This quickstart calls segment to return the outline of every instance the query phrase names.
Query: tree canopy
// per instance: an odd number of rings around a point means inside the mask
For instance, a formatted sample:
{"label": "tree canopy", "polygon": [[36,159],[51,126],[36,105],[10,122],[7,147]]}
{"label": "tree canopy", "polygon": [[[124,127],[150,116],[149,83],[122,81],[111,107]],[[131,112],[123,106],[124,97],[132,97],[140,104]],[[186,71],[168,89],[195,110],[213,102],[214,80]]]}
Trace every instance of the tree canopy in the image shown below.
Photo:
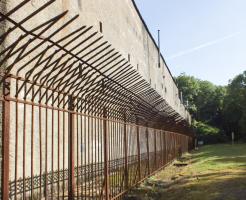
{"label": "tree canopy", "polygon": [[233,131],[236,135],[237,139],[246,138],[246,71],[237,76],[229,82],[228,86],[217,86],[212,83],[208,81],[201,80],[192,76],[189,76],[183,73],[179,76],[176,79],[179,88],[183,95],[183,99],[187,102],[187,107],[193,118],[193,125],[196,129],[199,134],[227,134],[229,137]]}

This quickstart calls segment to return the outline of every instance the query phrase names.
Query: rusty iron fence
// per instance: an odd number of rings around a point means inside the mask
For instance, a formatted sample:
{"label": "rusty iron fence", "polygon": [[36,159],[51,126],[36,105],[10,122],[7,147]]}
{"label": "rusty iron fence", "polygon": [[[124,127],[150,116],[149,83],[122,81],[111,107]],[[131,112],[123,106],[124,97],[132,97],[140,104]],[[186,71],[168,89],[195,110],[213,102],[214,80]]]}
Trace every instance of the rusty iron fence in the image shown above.
{"label": "rusty iron fence", "polygon": [[[5,142],[13,148],[8,147],[12,152],[7,153],[12,156],[6,155],[9,165],[4,165],[4,169],[8,171],[8,178],[4,180],[4,185],[10,199],[65,199],[69,197],[88,199],[118,199],[129,189],[153,173],[167,165],[171,161],[179,155],[180,151],[185,152],[189,150],[190,137],[176,133],[147,127],[129,123],[108,117],[106,108],[103,117],[98,117],[80,112],[80,108],[78,104],[76,106],[63,103],[70,97],[65,97],[61,104],[61,109],[56,105],[50,106],[45,104],[32,102],[27,99],[15,98],[6,95],[4,101],[5,127],[4,134],[12,133],[11,138],[5,138]],[[63,95],[54,93],[51,99],[63,99]],[[18,86],[20,81],[14,79],[14,87]],[[49,102],[52,105],[53,101]]]}
{"label": "rusty iron fence", "polygon": [[[1,199],[117,199],[121,199],[128,190],[152,174],[166,166],[181,153],[186,152],[192,148],[193,140],[193,134],[186,119],[179,115],[139,74],[128,61],[104,39],[102,33],[91,26],[82,26],[72,25],[79,16],[67,17],[67,10],[50,19],[43,19],[38,16],[56,1],[50,0],[34,10],[21,19],[15,20],[15,16],[29,6],[31,0],[25,0],[6,13],[0,13],[0,25],[4,24],[6,28],[5,32],[0,36],[0,45],[4,45],[4,49],[0,51],[1,81],[1,120],[2,124],[0,153],[1,169]],[[28,27],[34,23],[35,27]]]}

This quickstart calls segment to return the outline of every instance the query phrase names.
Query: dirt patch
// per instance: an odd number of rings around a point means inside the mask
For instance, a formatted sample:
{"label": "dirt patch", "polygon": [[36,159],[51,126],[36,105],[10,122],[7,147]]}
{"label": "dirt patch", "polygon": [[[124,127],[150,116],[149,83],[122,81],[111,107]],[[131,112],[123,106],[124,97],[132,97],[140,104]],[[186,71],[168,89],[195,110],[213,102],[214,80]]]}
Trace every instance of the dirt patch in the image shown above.
{"label": "dirt patch", "polygon": [[211,147],[207,147],[191,154],[187,155],[180,160],[173,163],[164,170],[147,180],[138,187],[130,192],[126,199],[133,200],[180,200],[178,199],[187,200],[246,200],[246,169],[243,165],[246,151],[242,151],[242,145],[234,146],[231,151],[229,146],[222,146]]}

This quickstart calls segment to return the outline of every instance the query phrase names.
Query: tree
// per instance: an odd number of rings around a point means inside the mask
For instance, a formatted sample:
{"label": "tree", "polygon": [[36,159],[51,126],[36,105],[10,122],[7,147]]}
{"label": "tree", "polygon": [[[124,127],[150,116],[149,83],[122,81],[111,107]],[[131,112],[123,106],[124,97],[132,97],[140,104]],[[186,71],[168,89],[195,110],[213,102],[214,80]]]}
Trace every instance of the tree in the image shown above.
{"label": "tree", "polygon": [[224,114],[224,127],[229,135],[232,131],[233,132],[235,133],[237,138],[244,137],[245,139],[246,135],[246,71],[243,72],[243,73],[235,77],[229,84],[227,88],[227,94],[224,101],[223,116]]}
{"label": "tree", "polygon": [[186,76],[185,73],[183,73],[175,79],[179,88],[182,92],[184,101],[188,101],[189,106],[188,107],[189,112],[193,115],[191,116],[195,116],[197,112],[196,99],[198,95],[199,88],[199,84],[196,78],[192,76]]}
{"label": "tree", "polygon": [[216,120],[218,121],[221,116],[220,115],[223,105],[223,101],[226,91],[224,87],[220,86],[216,86],[210,82],[208,81],[203,81],[192,76],[188,76],[183,73],[184,74],[182,74],[176,78],[179,89],[182,91],[184,100],[188,100],[189,104],[188,108],[190,113],[191,113],[193,118],[199,121],[203,121],[210,124],[214,125]]}
{"label": "tree", "polygon": [[183,96],[184,100],[188,100],[189,104],[188,108],[193,118],[193,126],[196,128],[197,132],[204,133],[208,134],[209,132],[214,133],[212,130],[218,130],[212,128],[217,128],[221,130],[215,133],[224,132],[229,136],[234,132],[237,140],[243,137],[246,139],[246,71],[237,76],[225,87],[221,86],[217,86],[208,81],[204,81],[196,78],[192,76],[188,76],[183,73],[176,78],[179,89],[183,92]]}

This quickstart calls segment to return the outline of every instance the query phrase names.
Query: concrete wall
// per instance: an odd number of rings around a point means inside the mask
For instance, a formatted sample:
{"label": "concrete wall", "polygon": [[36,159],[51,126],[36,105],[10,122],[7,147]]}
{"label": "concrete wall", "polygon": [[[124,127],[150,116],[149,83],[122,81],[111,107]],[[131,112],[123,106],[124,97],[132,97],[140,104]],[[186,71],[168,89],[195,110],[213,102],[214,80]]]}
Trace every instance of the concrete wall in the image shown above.
{"label": "concrete wall", "polygon": [[[100,23],[102,23],[103,34],[105,39],[118,51],[127,59],[130,54],[130,59],[131,63],[159,94],[167,101],[169,105],[179,113],[182,117],[187,118],[190,122],[190,118],[189,114],[181,103],[179,98],[178,89],[174,82],[171,74],[163,59],[161,59],[161,68],[158,67],[158,49],[153,40],[135,7],[131,0],[58,0],[39,14],[35,19],[44,21],[49,19],[56,14],[59,14],[65,10],[69,10],[68,16],[65,18],[70,18],[77,14],[80,15],[79,19],[74,23],[73,27],[84,25],[93,26],[95,30],[100,30]],[[26,16],[49,0],[32,0],[32,3],[24,7],[27,12],[13,14],[12,17],[16,19]],[[23,1],[19,0],[8,0],[7,6],[9,10]],[[29,29],[35,25],[28,22],[23,25]]]}
{"label": "concrete wall", "polygon": [[63,8],[67,8],[73,12],[81,14],[81,22],[84,24],[93,25],[99,28],[99,22],[102,22],[103,26],[103,33],[105,38],[118,50],[127,58],[129,53],[131,58],[131,64],[140,70],[138,71],[162,97],[179,113],[185,118],[189,118],[188,114],[180,103],[178,96],[178,89],[174,82],[172,77],[163,59],[161,59],[161,68],[158,67],[158,50],[152,38],[146,28],[131,0],[88,0],[66,1],[63,1]]}
{"label": "concrete wall", "polygon": [[[102,25],[102,31],[105,40],[109,41],[110,44],[126,58],[130,57],[130,62],[142,76],[168,103],[176,111],[184,118],[190,121],[190,117],[188,113],[180,102],[177,88],[171,74],[162,58],[160,69],[158,65],[158,49],[140,17],[134,5],[131,0],[58,0],[34,17],[32,21],[23,24],[24,27],[29,30],[37,25],[36,22],[44,22],[64,11],[69,10],[68,15],[61,24],[78,14],[81,16],[72,25],[73,28],[65,30],[58,35],[60,36],[65,35],[74,30],[82,25],[93,26],[96,31],[100,31],[100,22]],[[17,129],[19,141],[18,150],[18,175],[22,177],[23,147],[23,119],[24,105],[11,102],[10,137],[11,138],[10,145],[10,179],[14,180],[15,153],[16,137],[15,139],[16,127],[16,116],[18,116],[18,129]],[[38,109],[36,106],[34,109],[34,150],[33,154],[35,161],[40,159],[40,149],[45,152],[45,146],[43,142],[39,147],[39,140],[45,141],[45,127],[44,120],[45,109],[41,108],[41,120],[43,124],[39,126],[40,118],[38,115]],[[23,12],[17,12],[11,15],[11,18],[19,21],[27,16],[49,0],[32,0],[31,3],[26,5],[22,8]],[[32,109],[29,104],[26,109],[27,114],[26,117],[26,162],[30,163],[31,147],[31,115]],[[22,0],[5,0],[0,3],[6,5],[7,12],[22,2]],[[6,41],[6,46],[13,43],[22,32],[17,29],[14,33],[9,35]],[[54,118],[55,123],[54,134],[55,139],[58,134],[58,114],[56,110]],[[60,133],[66,136],[65,141],[60,140],[61,149],[67,147],[67,125],[65,125],[66,131]],[[54,154],[54,169],[57,169],[58,162],[60,162],[56,151]],[[49,129],[48,138],[52,138],[50,130],[51,124],[50,120],[51,110],[47,111],[49,116],[48,125]],[[48,160],[51,161],[51,139],[48,142]],[[11,96],[15,97],[15,82],[12,80]],[[34,173],[37,175],[40,167],[38,162],[35,162]],[[27,62],[31,57],[27,57],[17,64],[17,67]],[[30,176],[30,164],[26,167],[26,176]],[[65,150],[64,155],[60,153],[60,157],[64,157],[68,154]],[[14,62],[14,57],[8,60],[9,63]],[[57,146],[58,140],[54,139],[54,146]],[[18,75],[25,77],[25,71]],[[48,165],[48,172],[51,168],[51,162]],[[11,73],[16,74],[16,69],[13,69]],[[6,24],[7,28],[12,26],[12,24]],[[35,54],[39,53],[43,49],[39,49]],[[18,109],[18,114],[16,114],[16,105]],[[67,114],[64,119],[67,123]],[[67,160],[64,167],[67,168]],[[44,160],[44,153],[41,159]],[[32,46],[35,46],[35,42],[33,42]],[[41,129],[41,135],[38,134]],[[30,99],[29,95],[26,99]],[[37,103],[37,99],[33,100]],[[5,48],[2,45],[0,48]]]}

